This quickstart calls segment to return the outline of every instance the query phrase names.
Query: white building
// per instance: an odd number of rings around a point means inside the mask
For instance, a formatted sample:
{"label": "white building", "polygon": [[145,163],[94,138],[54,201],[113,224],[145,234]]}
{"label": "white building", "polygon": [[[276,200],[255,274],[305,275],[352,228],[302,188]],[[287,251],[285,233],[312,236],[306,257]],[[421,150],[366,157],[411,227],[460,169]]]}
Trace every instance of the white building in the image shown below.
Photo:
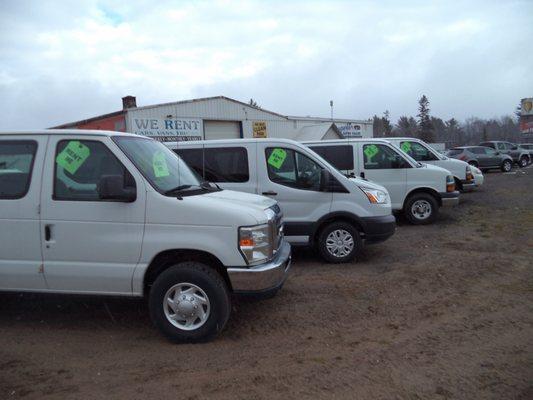
{"label": "white building", "polygon": [[[317,140],[350,137],[373,137],[373,125],[372,120],[329,119],[325,118],[286,116],[222,96],[204,98],[138,107],[134,96],[123,97],[123,110],[82,121],[62,125],[56,128],[73,128],[108,129],[110,123],[115,127],[122,127],[126,131],[155,138],[162,141],[266,137],[285,138],[302,141],[307,140]],[[125,119],[123,124],[121,118]]]}

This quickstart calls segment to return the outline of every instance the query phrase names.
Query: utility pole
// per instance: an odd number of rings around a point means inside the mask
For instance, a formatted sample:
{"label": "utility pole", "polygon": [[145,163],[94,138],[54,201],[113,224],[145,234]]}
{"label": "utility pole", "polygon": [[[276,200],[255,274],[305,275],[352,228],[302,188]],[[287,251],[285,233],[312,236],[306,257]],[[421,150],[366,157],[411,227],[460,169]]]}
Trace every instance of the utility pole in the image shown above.
{"label": "utility pole", "polygon": [[333,100],[330,100],[331,116],[331,120],[333,120]]}

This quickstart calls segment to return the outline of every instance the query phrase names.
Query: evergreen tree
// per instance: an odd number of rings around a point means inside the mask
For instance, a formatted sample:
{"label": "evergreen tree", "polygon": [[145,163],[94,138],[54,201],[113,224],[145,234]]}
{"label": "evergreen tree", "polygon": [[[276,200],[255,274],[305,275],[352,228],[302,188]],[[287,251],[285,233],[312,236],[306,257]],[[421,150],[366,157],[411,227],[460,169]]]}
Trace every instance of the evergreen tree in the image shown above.
{"label": "evergreen tree", "polygon": [[413,117],[401,116],[398,121],[396,125],[395,131],[395,135],[409,137],[415,137],[418,130],[418,125],[416,121]]}
{"label": "evergreen tree", "polygon": [[434,129],[430,117],[429,99],[423,94],[419,101],[418,125],[419,127],[418,133],[418,137],[428,143],[434,142]]}
{"label": "evergreen tree", "polygon": [[257,102],[251,98],[249,102],[249,105],[253,107],[260,108]]}
{"label": "evergreen tree", "polygon": [[373,137],[379,138],[384,136],[384,130],[383,119],[379,117],[376,115],[374,115],[373,120]]}
{"label": "evergreen tree", "polygon": [[390,114],[388,110],[386,110],[383,115],[382,119],[384,132],[384,136],[391,136],[392,134],[392,126],[390,120]]}
{"label": "evergreen tree", "polygon": [[445,122],[445,126],[446,136],[448,140],[449,147],[459,146],[460,145],[465,144],[463,136],[463,130],[459,123],[456,119],[452,118]]}

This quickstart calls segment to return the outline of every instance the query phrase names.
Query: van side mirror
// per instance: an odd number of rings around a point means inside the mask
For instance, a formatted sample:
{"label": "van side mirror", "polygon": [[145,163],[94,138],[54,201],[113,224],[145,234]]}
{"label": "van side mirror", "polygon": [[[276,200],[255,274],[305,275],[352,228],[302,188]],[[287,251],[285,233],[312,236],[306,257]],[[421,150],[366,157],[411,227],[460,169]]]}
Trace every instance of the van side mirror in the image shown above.
{"label": "van side mirror", "polygon": [[136,191],[135,187],[125,187],[125,177],[122,175],[105,175],[100,178],[97,189],[99,196],[99,198],[103,200],[114,200],[122,202],[131,202],[135,201],[136,197]]}
{"label": "van side mirror", "polygon": [[320,173],[320,191],[324,192],[329,191],[331,179],[331,175],[328,169],[322,169]]}

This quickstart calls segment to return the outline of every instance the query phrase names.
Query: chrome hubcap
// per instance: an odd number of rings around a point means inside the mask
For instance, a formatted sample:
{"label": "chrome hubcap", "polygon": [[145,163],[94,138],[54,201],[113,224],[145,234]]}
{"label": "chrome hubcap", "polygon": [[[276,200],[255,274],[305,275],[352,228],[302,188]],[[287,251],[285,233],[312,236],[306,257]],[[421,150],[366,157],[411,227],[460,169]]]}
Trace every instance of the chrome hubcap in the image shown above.
{"label": "chrome hubcap", "polygon": [[182,330],[192,330],[197,329],[203,325],[207,320],[210,314],[210,302],[205,292],[199,287],[190,283],[180,283],[171,287],[165,294],[163,304],[164,312],[167,319],[171,324]]}
{"label": "chrome hubcap", "polygon": [[430,216],[432,211],[432,207],[430,203],[426,200],[418,200],[413,203],[413,204],[411,208],[411,212],[414,217],[420,220],[422,220],[426,219]]}
{"label": "chrome hubcap", "polygon": [[351,234],[347,231],[342,229],[332,231],[327,237],[326,240],[326,247],[329,253],[334,256],[340,258],[344,257],[348,255],[353,251],[354,247],[354,240]]}

